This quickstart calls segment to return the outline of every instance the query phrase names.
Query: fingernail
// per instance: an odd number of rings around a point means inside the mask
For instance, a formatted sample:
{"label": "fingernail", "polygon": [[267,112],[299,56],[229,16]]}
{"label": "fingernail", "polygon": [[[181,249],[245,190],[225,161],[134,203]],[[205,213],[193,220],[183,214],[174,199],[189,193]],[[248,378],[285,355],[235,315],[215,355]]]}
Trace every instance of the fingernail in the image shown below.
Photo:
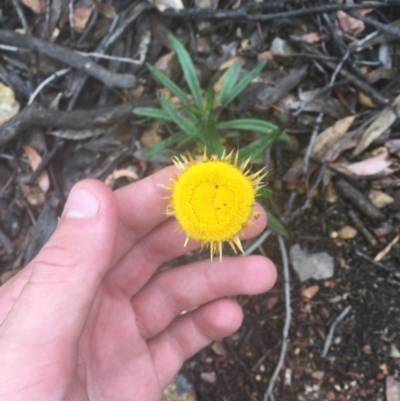
{"label": "fingernail", "polygon": [[78,188],[73,190],[68,197],[63,213],[63,217],[70,218],[87,218],[94,217],[97,213],[99,209],[100,205],[99,200],[94,196],[92,192],[85,188]]}

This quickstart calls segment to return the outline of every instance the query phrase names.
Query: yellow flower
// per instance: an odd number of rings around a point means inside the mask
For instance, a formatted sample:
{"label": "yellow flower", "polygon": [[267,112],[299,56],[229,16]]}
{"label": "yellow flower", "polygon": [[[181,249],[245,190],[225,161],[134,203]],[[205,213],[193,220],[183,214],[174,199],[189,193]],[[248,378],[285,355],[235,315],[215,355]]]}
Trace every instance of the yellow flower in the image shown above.
{"label": "yellow flower", "polygon": [[191,155],[187,158],[183,156],[173,158],[173,162],[182,174],[171,177],[172,183],[166,187],[171,190],[166,214],[170,216],[175,216],[181,228],[186,234],[185,247],[190,237],[199,242],[203,246],[209,246],[211,260],[217,249],[221,260],[223,243],[227,241],[236,254],[236,248],[243,252],[240,237],[244,228],[252,225],[252,219],[256,217],[261,213],[253,211],[257,191],[262,185],[261,181],[265,176],[262,169],[254,174],[250,174],[250,169],[246,170],[249,160],[238,165],[238,154],[234,157],[233,152],[220,158],[214,154],[208,159],[205,151],[201,160],[194,160]]}

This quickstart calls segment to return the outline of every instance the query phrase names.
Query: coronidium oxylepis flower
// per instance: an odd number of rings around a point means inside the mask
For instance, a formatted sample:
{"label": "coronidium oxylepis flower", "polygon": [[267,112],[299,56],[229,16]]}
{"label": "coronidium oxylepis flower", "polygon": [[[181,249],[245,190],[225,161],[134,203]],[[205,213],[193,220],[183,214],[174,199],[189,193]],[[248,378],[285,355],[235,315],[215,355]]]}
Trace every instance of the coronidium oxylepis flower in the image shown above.
{"label": "coronidium oxylepis flower", "polygon": [[171,159],[181,174],[173,174],[170,184],[166,186],[171,192],[166,214],[176,218],[181,228],[186,234],[185,246],[190,238],[200,242],[201,246],[209,246],[211,259],[217,250],[221,260],[223,243],[227,242],[236,253],[238,248],[243,253],[240,237],[244,228],[253,225],[253,221],[260,213],[253,210],[258,189],[262,186],[262,180],[265,176],[263,169],[251,175],[247,168],[249,160],[239,164],[237,153],[224,154],[220,157],[213,155],[208,158],[205,150],[203,156],[200,160],[194,159],[191,155],[178,157]]}

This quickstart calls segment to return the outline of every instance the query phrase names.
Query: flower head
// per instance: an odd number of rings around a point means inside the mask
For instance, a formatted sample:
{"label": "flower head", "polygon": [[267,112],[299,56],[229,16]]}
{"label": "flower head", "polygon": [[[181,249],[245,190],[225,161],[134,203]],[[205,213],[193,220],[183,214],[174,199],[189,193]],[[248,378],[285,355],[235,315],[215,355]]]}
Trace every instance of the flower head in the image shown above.
{"label": "flower head", "polygon": [[185,243],[191,238],[210,248],[211,259],[217,250],[222,259],[222,244],[227,241],[236,254],[238,248],[243,253],[240,237],[244,228],[252,225],[252,219],[260,213],[253,210],[257,191],[262,185],[261,181],[265,176],[262,169],[254,174],[250,174],[250,169],[246,170],[249,160],[238,165],[238,154],[234,157],[233,152],[220,158],[213,154],[209,159],[204,151],[203,157],[199,160],[194,160],[190,154],[188,158],[184,156],[173,158],[173,162],[180,172],[180,175],[174,175],[171,179],[172,183],[167,186],[171,192],[169,204],[167,210],[167,215],[176,217],[181,229],[185,232],[187,237]]}

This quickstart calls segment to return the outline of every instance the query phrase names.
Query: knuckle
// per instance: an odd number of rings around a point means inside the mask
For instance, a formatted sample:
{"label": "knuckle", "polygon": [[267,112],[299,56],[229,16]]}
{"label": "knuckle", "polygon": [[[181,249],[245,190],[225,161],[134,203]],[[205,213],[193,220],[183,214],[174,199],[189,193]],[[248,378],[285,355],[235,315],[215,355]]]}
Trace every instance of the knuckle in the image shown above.
{"label": "knuckle", "polygon": [[80,261],[75,253],[66,247],[58,245],[52,245],[45,245],[33,261],[33,275],[59,276],[64,274],[68,274],[80,265]]}

